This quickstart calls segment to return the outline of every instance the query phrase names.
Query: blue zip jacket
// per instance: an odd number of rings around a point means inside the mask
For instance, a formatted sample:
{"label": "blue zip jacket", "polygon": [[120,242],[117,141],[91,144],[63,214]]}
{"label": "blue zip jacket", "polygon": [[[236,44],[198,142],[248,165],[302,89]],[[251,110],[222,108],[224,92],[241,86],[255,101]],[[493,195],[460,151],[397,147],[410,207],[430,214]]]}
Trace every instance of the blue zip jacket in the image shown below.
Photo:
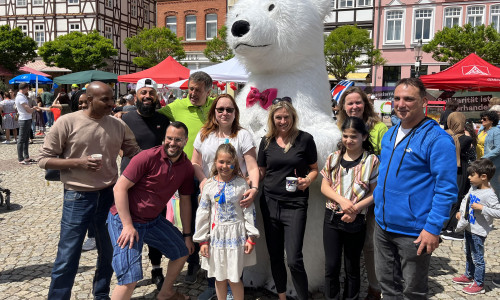
{"label": "blue zip jacket", "polygon": [[384,136],[382,142],[382,148],[377,186],[374,192],[375,212],[376,221],[382,229],[391,232],[412,236],[418,236],[423,229],[435,235],[439,235],[444,222],[448,220],[451,207],[457,199],[457,167],[455,147],[452,137],[442,129],[436,121],[426,118],[411,131],[394,147],[400,124],[391,128]]}

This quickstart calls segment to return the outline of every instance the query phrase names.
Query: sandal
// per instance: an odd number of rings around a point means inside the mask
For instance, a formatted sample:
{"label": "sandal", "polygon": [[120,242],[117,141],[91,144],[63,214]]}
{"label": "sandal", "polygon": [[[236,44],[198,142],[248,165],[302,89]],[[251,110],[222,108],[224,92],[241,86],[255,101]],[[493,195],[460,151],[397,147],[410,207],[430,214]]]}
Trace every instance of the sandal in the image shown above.
{"label": "sandal", "polygon": [[26,160],[26,162],[31,163],[36,163],[36,160],[29,158],[31,159]]}
{"label": "sandal", "polygon": [[[190,297],[188,296],[186,296],[176,291],[172,296],[168,298],[164,298],[163,300],[183,300],[190,299]],[[160,299],[159,296],[158,299]]]}
{"label": "sandal", "polygon": [[19,161],[18,163],[21,165],[30,165],[30,163],[26,161]]}

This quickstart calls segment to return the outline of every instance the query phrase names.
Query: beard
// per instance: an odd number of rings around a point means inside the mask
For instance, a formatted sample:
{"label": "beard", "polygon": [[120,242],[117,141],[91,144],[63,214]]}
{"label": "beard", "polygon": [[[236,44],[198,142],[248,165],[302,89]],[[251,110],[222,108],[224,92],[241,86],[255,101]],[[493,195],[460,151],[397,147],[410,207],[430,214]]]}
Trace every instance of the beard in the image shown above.
{"label": "beard", "polygon": [[156,102],[151,98],[145,98],[142,100],[147,100],[151,101],[151,104],[149,105],[144,105],[144,103],[140,100],[136,101],[136,105],[138,112],[142,115],[147,117],[151,117],[153,116],[155,111],[156,111]]}
{"label": "beard", "polygon": [[169,153],[169,147],[166,143],[163,147],[165,152],[169,158],[173,158],[177,157],[181,155],[183,151],[183,147],[179,147],[173,154]]}

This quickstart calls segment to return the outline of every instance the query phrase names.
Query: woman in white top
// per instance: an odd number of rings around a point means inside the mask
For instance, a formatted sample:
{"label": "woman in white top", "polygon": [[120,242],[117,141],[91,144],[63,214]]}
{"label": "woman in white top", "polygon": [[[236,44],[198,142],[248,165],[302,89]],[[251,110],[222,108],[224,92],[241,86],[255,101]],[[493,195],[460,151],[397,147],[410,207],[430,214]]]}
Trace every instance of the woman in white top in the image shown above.
{"label": "woman in white top", "polygon": [[[216,150],[220,144],[231,143],[236,150],[239,164],[242,173],[250,187],[243,195],[243,199],[239,202],[242,207],[247,207],[251,205],[258,192],[259,176],[259,172],[256,160],[256,146],[252,134],[248,131],[240,126],[239,121],[239,109],[233,97],[228,94],[220,94],[214,101],[208,113],[207,121],[201,129],[194,142],[194,148],[191,160],[195,171],[195,175],[200,182],[200,192],[202,192],[204,184],[209,176],[215,157]],[[209,277],[208,284],[208,288],[204,293],[211,293],[215,294],[215,280]]]}

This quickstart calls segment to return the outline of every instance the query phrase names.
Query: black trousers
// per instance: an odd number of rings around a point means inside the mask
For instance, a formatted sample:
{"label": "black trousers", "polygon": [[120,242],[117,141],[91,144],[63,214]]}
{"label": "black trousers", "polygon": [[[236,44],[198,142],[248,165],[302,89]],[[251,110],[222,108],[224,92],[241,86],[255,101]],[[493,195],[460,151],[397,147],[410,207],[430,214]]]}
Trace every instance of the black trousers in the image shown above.
{"label": "black trousers", "polygon": [[[366,231],[366,226],[363,226],[362,230],[353,234],[337,228],[333,219],[333,211],[326,208],[323,232],[323,239],[325,255],[325,299],[358,299],[360,287],[360,258],[364,243]],[[340,281],[339,281],[341,266],[342,252],[344,252],[344,266],[346,277],[344,281],[344,287],[343,296],[340,298]]]}
{"label": "black trousers", "polygon": [[294,286],[299,300],[308,300],[308,278],[304,266],[302,249],[307,217],[307,209],[308,205],[307,201],[280,201],[267,197],[264,194],[261,198],[261,210],[263,216],[267,247],[270,258],[272,275],[275,283],[278,294],[286,292],[287,276],[284,260],[284,252],[286,249],[287,264],[290,270]]}

